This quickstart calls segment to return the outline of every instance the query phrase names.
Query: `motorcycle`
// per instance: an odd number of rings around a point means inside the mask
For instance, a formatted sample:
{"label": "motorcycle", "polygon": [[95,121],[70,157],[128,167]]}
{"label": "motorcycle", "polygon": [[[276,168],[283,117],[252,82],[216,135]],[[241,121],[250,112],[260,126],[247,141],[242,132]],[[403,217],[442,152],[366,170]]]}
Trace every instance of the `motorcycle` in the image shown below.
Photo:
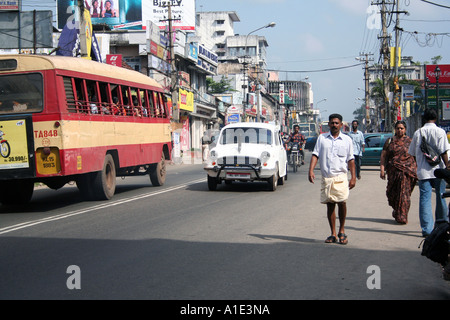
{"label": "motorcycle", "polygon": [[9,157],[11,150],[10,146],[7,140],[3,139],[4,133],[1,129],[0,132],[0,153],[3,158],[5,158]]}
{"label": "motorcycle", "polygon": [[298,168],[302,165],[303,160],[302,149],[303,151],[303,146],[297,142],[293,143],[294,142],[290,142],[287,147],[287,149],[289,156],[289,163],[292,167],[293,168],[293,172],[297,172]]}

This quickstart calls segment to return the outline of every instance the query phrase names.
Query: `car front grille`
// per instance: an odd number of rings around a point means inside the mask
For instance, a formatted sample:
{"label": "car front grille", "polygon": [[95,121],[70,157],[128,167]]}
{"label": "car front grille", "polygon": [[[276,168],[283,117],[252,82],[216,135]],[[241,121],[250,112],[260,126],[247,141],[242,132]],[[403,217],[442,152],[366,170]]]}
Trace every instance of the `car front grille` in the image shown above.
{"label": "car front grille", "polygon": [[225,157],[219,158],[217,162],[219,164],[217,165],[236,166],[242,165],[251,166],[260,166],[261,164],[260,160],[259,159],[255,157],[241,156],[228,156],[230,157]]}

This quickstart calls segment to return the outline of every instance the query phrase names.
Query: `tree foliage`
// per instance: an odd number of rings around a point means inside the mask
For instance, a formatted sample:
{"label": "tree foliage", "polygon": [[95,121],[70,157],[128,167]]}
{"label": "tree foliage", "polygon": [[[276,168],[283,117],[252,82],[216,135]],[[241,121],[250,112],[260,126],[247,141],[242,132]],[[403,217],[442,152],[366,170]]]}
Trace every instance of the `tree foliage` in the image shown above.
{"label": "tree foliage", "polygon": [[231,80],[227,78],[223,75],[221,79],[219,82],[214,81],[214,79],[210,78],[206,78],[207,85],[207,89],[208,93],[213,94],[218,94],[231,92],[237,90],[234,90],[231,84]]}

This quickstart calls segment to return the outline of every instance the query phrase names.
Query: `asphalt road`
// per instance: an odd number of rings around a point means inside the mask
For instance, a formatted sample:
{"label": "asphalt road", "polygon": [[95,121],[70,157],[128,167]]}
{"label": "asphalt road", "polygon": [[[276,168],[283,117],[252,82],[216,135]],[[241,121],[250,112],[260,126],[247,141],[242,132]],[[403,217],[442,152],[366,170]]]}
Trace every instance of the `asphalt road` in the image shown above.
{"label": "asphalt road", "polygon": [[82,202],[75,185],[55,191],[44,188],[36,191],[30,204],[17,207],[0,206],[0,299],[119,299],[178,300],[345,300],[450,299],[450,283],[442,279],[439,266],[420,255],[419,245],[422,240],[418,220],[418,188],[414,192],[409,224],[405,226],[394,223],[385,195],[385,181],[379,180],[379,171],[374,167],[363,167],[362,178],[350,195],[347,223],[348,245],[324,244],[329,233],[325,206],[319,203],[320,183],[310,184],[307,179],[307,166],[301,167],[299,173],[289,173],[288,181],[274,192],[268,191],[266,183],[238,183],[230,186],[222,184],[215,193],[208,190],[202,165],[184,165],[170,165],[166,185],[158,188],[152,187],[147,177],[119,180],[116,195],[112,200],[101,202]]}

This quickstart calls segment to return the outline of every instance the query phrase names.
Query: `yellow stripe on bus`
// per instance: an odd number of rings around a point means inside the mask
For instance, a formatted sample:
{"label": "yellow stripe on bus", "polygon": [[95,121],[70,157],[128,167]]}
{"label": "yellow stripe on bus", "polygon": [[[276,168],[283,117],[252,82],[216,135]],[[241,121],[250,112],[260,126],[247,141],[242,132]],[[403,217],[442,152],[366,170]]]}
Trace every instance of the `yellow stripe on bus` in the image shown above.
{"label": "yellow stripe on bus", "polygon": [[61,149],[92,148],[119,145],[148,144],[157,143],[165,143],[171,141],[170,128],[170,124],[148,123],[117,122],[78,121],[68,120],[59,121],[60,126],[55,129],[55,121],[35,122],[33,124],[35,148],[52,146]]}

